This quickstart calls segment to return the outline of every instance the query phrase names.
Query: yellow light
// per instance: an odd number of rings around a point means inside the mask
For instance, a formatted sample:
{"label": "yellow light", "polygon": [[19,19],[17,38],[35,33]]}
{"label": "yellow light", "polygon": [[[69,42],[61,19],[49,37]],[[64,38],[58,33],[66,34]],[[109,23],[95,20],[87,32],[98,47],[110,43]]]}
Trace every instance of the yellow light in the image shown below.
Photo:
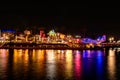
{"label": "yellow light", "polygon": [[115,66],[116,68],[115,63],[115,54],[114,50],[111,50],[110,48],[109,52],[108,61],[107,59],[108,63],[108,67],[107,70],[108,68],[109,77],[110,79],[115,80],[115,70],[116,72],[115,68],[116,70]]}
{"label": "yellow light", "polygon": [[72,59],[73,61],[72,50],[67,50],[66,53],[66,75],[70,77],[72,76],[72,66],[73,68],[72,61],[73,63]]}

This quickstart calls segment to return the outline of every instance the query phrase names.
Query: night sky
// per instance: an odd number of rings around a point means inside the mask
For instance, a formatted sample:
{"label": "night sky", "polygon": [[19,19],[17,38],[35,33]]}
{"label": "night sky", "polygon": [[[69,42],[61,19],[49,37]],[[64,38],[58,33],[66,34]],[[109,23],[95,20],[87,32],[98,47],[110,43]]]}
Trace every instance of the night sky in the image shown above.
{"label": "night sky", "polygon": [[10,5],[2,5],[0,8],[0,27],[1,29],[10,28],[15,29],[19,28],[19,30],[22,30],[26,28],[31,28],[33,29],[35,25],[38,31],[41,27],[43,27],[48,30],[53,28],[57,31],[59,31],[65,33],[80,34],[86,36],[94,37],[95,36],[106,34],[110,36],[115,36],[120,37],[120,29],[119,31],[120,23],[120,16],[119,8],[103,7],[90,7],[89,5],[85,4],[21,4],[23,5],[19,4],[14,5],[12,4]]}

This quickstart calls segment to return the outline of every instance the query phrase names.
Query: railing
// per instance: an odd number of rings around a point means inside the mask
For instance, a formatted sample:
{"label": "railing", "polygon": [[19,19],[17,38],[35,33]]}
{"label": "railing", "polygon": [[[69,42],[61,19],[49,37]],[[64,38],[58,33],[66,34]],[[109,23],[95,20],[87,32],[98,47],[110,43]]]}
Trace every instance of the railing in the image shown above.
{"label": "railing", "polygon": [[32,49],[78,49],[82,48],[82,50],[85,46],[77,44],[75,45],[69,46],[71,45],[65,44],[60,44],[62,43],[58,44],[56,44],[50,43],[52,44],[48,43],[43,43],[39,44],[33,43],[7,43],[3,45],[2,44],[1,48],[15,48],[20,49],[18,48],[25,49],[25,48]]}
{"label": "railing", "polygon": [[1,42],[0,44],[0,48],[18,48],[16,49],[20,48],[25,49],[23,48],[28,48],[33,49],[31,48],[36,49],[80,49],[93,48],[93,49],[96,48],[113,47],[117,47],[116,46],[120,47],[120,43],[105,43],[99,44],[102,46],[98,46],[94,45],[94,47],[86,47],[86,44],[69,44],[55,43],[38,43],[40,44],[34,43],[18,43],[10,42],[12,43],[6,42]]}

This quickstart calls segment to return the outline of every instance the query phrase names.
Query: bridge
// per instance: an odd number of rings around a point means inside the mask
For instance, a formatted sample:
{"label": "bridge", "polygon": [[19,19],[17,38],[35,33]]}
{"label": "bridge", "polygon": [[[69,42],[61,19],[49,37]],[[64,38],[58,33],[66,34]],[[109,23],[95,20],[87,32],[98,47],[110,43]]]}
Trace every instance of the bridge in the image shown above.
{"label": "bridge", "polygon": [[104,47],[120,47],[120,43],[101,43],[101,46]]}
{"label": "bridge", "polygon": [[85,45],[83,44],[72,44],[58,43],[38,43],[40,44],[36,43],[26,43],[28,42],[22,43],[15,43],[11,42],[13,43],[9,42],[11,43],[4,43],[0,44],[0,48],[3,49],[84,49],[85,47]]}
{"label": "bridge", "polygon": [[19,43],[7,42],[3,42],[1,43],[0,44],[0,48],[3,49],[79,49],[77,50],[82,49],[100,49],[105,48],[116,47],[120,47],[120,43],[101,43],[100,46],[94,45],[94,47],[89,47],[89,48],[85,46],[88,44],[71,44],[57,43],[38,43],[40,44],[34,43],[30,43],[24,42],[26,43]]}

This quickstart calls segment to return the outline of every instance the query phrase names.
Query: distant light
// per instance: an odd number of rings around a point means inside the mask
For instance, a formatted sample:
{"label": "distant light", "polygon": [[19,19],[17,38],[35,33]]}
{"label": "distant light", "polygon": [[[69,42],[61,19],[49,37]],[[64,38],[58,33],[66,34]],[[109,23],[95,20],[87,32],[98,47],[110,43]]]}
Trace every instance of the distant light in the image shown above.
{"label": "distant light", "polygon": [[77,42],[80,42],[80,39],[77,39]]}
{"label": "distant light", "polygon": [[81,38],[82,37],[78,35],[74,36],[77,38]]}

